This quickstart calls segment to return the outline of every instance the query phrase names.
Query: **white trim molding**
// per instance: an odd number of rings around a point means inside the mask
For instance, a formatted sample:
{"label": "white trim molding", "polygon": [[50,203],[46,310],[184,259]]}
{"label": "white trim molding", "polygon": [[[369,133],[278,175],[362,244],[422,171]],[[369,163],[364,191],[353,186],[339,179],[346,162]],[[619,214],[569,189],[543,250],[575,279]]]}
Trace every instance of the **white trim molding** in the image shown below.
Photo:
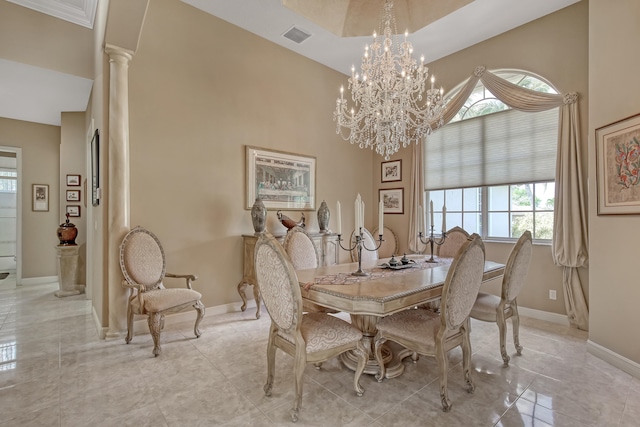
{"label": "white trim molding", "polygon": [[94,19],[97,7],[97,0],[84,0],[72,2],[63,0],[8,0],[6,1],[67,21],[93,30]]}
{"label": "white trim molding", "polygon": [[616,353],[588,339],[586,344],[587,352],[621,370],[628,373],[636,378],[640,379],[640,364],[639,364]]}
{"label": "white trim molding", "polygon": [[536,319],[564,325],[569,327],[569,322],[567,316],[565,315],[549,312],[534,309],[518,306],[519,315]]}

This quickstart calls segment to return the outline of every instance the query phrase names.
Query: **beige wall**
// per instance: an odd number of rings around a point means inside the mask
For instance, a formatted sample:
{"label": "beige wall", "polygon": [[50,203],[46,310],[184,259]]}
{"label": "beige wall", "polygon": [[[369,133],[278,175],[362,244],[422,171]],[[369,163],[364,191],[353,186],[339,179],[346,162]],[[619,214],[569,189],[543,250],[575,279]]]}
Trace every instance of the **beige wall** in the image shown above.
{"label": "beige wall", "polygon": [[90,34],[92,30],[6,1],[0,1],[0,58],[39,67],[52,69],[64,73],[86,78],[92,78],[92,63],[86,60],[91,57],[92,47]]}
{"label": "beige wall", "polygon": [[[449,90],[467,79],[477,65],[484,65],[489,70],[505,68],[527,70],[548,79],[562,93],[577,91],[580,96],[579,106],[584,150],[583,154],[585,169],[587,164],[588,48],[588,3],[584,1],[559,11],[429,64],[430,72],[435,75],[439,85]],[[524,307],[566,315],[562,290],[562,270],[553,265],[550,245],[535,245],[528,281],[519,298],[519,304]],[[401,252],[407,250],[410,172],[411,166],[411,150],[404,149],[391,159],[402,159],[402,182],[380,184],[380,164],[384,158],[376,156],[374,162],[375,193],[380,188],[393,188],[401,186],[405,188],[405,215],[385,215],[385,222],[399,234]],[[487,258],[499,261],[506,261],[512,244],[487,242]],[[579,269],[585,293],[589,290],[587,269]],[[548,299],[549,289],[556,289],[558,298],[554,301]],[[496,292],[498,286],[494,284],[486,288]]]}
{"label": "beige wall", "polygon": [[[0,146],[18,147],[22,148],[22,179],[20,191],[22,196],[22,253],[18,254],[22,262],[22,279],[57,276],[55,247],[58,243],[57,234],[57,229],[60,223],[59,211],[60,207],[59,199],[60,189],[59,181],[60,171],[59,157],[60,145],[60,127],[15,120],[0,118]],[[49,212],[40,211],[36,212],[32,210],[32,184],[44,184],[49,185]]]}
{"label": "beige wall", "polygon": [[[323,199],[334,212],[337,199],[343,204],[343,230],[353,228],[352,202],[359,191],[368,206],[372,206],[372,154],[344,142],[336,135],[332,115],[340,85],[346,82],[345,76],[182,3],[171,0],[150,1],[138,50],[129,67],[131,193],[131,226],[143,225],[158,235],[166,251],[168,272],[195,272],[200,276],[196,284],[207,307],[241,301],[235,289],[242,276],[242,233],[253,233],[249,210],[245,209],[245,145],[286,151],[317,157],[317,208]],[[286,231],[277,221],[275,211],[268,211],[267,229],[275,233]],[[318,230],[316,212],[307,211],[308,230]],[[374,212],[369,208],[366,223],[375,223]],[[299,218],[300,212],[285,212],[293,218]]]}
{"label": "beige wall", "polygon": [[640,322],[640,311],[638,307],[640,292],[637,269],[638,261],[636,243],[639,236],[640,219],[637,215],[597,216],[595,161],[595,129],[627,117],[640,113],[640,84],[637,71],[640,67],[637,44],[640,39],[640,3],[636,0],[621,0],[614,2],[602,0],[591,0],[589,4],[589,86],[591,101],[589,108],[589,162],[591,174],[589,178],[590,198],[589,208],[590,256],[590,340],[636,363],[640,363],[640,343],[636,329]]}

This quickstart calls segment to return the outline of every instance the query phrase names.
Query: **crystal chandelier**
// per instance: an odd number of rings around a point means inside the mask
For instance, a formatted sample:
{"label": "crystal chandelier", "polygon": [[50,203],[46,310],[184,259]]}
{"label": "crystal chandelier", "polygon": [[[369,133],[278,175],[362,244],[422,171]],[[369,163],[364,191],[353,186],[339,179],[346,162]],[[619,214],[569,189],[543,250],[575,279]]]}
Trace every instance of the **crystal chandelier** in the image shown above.
{"label": "crystal chandelier", "polygon": [[333,118],[337,123],[336,132],[352,144],[356,144],[361,148],[372,148],[387,160],[402,147],[406,147],[412,142],[417,143],[424,137],[444,124],[443,115],[445,108],[442,89],[434,89],[434,76],[431,77],[430,88],[426,90],[429,69],[424,64],[424,56],[419,63],[412,57],[413,49],[405,31],[403,42],[397,33],[392,1],[385,0],[380,23],[381,35],[373,34],[373,44],[365,47],[360,74],[352,66],[352,74],[348,81],[354,107],[348,108],[341,86]]}

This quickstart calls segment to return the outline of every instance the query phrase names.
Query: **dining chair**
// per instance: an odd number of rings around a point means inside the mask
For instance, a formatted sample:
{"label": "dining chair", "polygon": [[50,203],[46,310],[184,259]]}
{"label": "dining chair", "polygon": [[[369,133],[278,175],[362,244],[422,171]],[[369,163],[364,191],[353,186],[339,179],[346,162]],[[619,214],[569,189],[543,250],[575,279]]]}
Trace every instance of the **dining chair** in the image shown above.
{"label": "dining chair", "polygon": [[[393,230],[386,226],[383,226],[383,241],[378,250],[378,256],[381,258],[388,258],[399,254],[398,249],[398,239],[396,234]],[[372,235],[377,237],[380,233],[377,227],[373,231]]]}
{"label": "dining chair", "polygon": [[418,354],[436,357],[439,374],[440,394],[443,411],[450,412],[451,404],[448,397],[447,381],[448,369],[447,352],[460,345],[463,355],[463,372],[468,392],[472,393],[475,388],[471,376],[470,362],[471,356],[470,329],[469,314],[476,298],[482,281],[485,258],[484,244],[478,235],[474,234],[462,247],[458,256],[450,265],[442,291],[440,314],[421,308],[405,310],[382,318],[377,325],[378,331],[374,340],[375,357],[380,367],[376,377],[379,382],[384,378],[386,369],[383,362],[382,345],[389,339]]}
{"label": "dining chair", "polygon": [[[317,268],[320,264],[320,259],[318,251],[311,237],[306,230],[298,226],[296,226],[288,230],[284,238],[282,246],[289,257],[295,270]],[[336,313],[337,311],[333,310],[305,301],[303,303],[304,311],[311,312],[329,312]]]}
{"label": "dining chair", "polygon": [[447,257],[451,258],[455,257],[460,249],[469,237],[469,233],[460,227],[456,226],[446,232],[446,237],[442,245],[437,245],[436,251],[436,255],[440,257]]}
{"label": "dining chair", "polygon": [[472,318],[483,321],[496,323],[498,327],[500,336],[500,350],[504,365],[508,365],[510,358],[506,351],[506,320],[511,317],[512,321],[514,345],[519,356],[523,349],[519,341],[519,315],[517,305],[517,297],[524,286],[532,252],[532,237],[530,231],[525,231],[513,247],[507,262],[502,282],[500,297],[487,293],[479,293],[470,314]]}
{"label": "dining chair", "polygon": [[362,342],[362,332],[349,323],[337,317],[324,313],[304,313],[300,285],[291,260],[282,247],[271,234],[265,232],[258,239],[255,249],[255,271],[263,302],[271,318],[271,323],[267,347],[267,379],[264,389],[266,395],[271,396],[275,372],[276,349],[280,349],[294,358],[293,370],[295,394],[294,405],[291,412],[292,421],[297,422],[302,402],[304,369],[307,363],[318,364],[348,351],[353,351],[358,360],[353,385],[357,395],[361,397],[364,391],[359,382],[369,354]]}
{"label": "dining chair", "polygon": [[[378,242],[367,229],[363,227],[362,229],[363,235],[363,240],[364,246],[369,249],[363,248],[361,252],[363,261],[374,261],[379,259],[379,255],[377,247]],[[352,262],[358,262],[358,253],[356,248],[350,251],[350,253]],[[355,245],[355,229],[351,235],[350,241],[352,246]],[[375,250],[369,250],[375,248]]]}
{"label": "dining chair", "polygon": [[[158,239],[153,233],[142,227],[137,226],[126,234],[120,246],[120,265],[124,279],[121,285],[130,290],[127,307],[127,325],[128,331],[125,341],[128,345],[133,339],[133,320],[135,314],[147,315],[149,328],[154,344],[153,353],[156,357],[161,353],[160,336],[161,332],[164,327],[164,317],[166,313],[178,312],[190,307],[194,307],[197,313],[194,329],[194,333],[197,338],[201,335],[199,325],[205,313],[205,307],[201,301],[201,294],[192,289],[192,282],[198,278],[193,274],[179,275],[166,272],[166,263],[164,251]],[[186,288],[166,288],[163,282],[164,278],[175,278],[186,279]]]}

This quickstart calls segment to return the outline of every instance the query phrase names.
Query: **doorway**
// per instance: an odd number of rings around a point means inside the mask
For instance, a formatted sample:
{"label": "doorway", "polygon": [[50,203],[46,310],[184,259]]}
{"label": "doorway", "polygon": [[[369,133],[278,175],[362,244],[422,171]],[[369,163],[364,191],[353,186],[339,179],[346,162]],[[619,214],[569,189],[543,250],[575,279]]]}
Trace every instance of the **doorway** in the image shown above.
{"label": "doorway", "polygon": [[21,149],[14,147],[0,147],[0,290],[13,289],[21,282],[21,255],[21,190],[20,179]]}

